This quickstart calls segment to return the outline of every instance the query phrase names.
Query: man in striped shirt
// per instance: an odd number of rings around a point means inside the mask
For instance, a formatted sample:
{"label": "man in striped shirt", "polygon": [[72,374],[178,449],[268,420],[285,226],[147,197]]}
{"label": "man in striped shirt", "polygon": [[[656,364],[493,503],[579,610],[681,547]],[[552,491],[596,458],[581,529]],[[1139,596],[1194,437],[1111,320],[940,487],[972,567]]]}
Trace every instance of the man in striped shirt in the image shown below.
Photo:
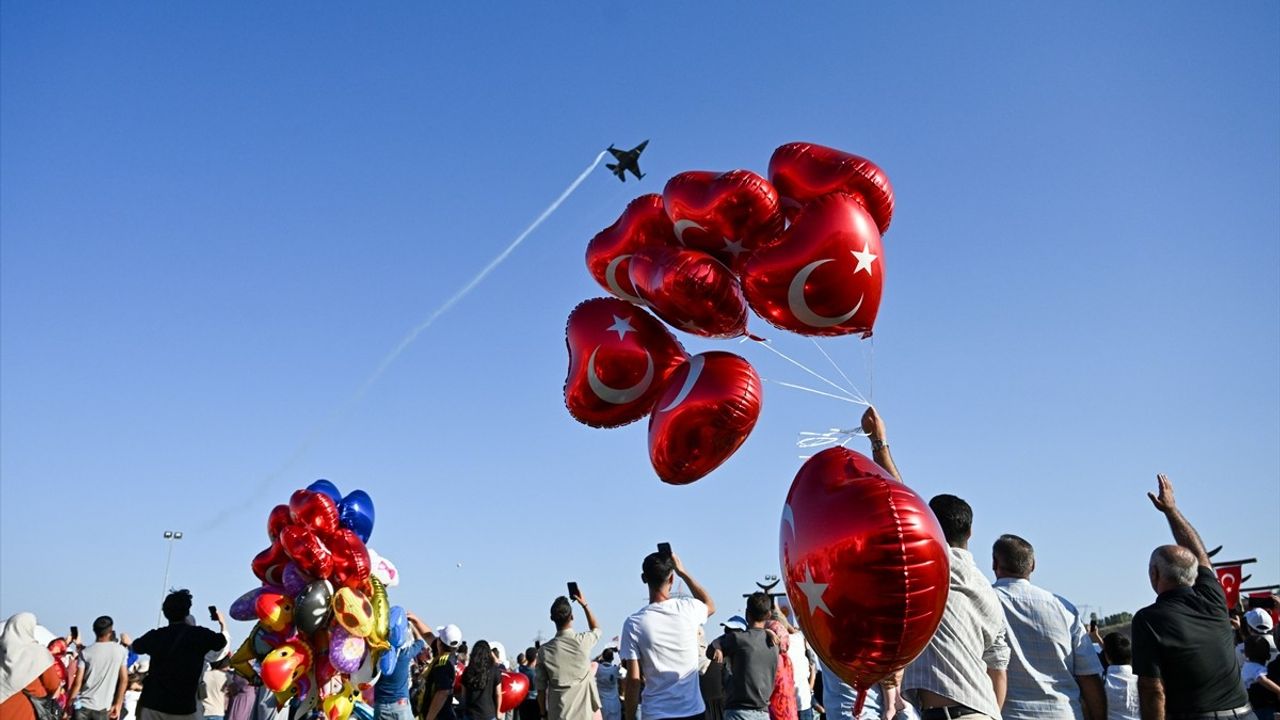
{"label": "man in striped shirt", "polygon": [[[967,720],[1001,720],[1010,650],[1006,642],[1006,624],[1003,609],[988,579],[981,573],[967,547],[972,533],[972,509],[963,499],[950,495],[938,495],[928,503],[938,519],[950,548],[951,565],[949,591],[941,622],[930,644],[905,670],[901,684],[904,696],[920,710],[921,720],[946,720],[963,717]],[[863,415],[862,428],[870,437],[874,460],[902,481],[889,452],[883,422],[872,407]]]}
{"label": "man in striped shirt", "polygon": [[1035,567],[1034,549],[1030,543],[1017,535],[1005,534],[993,544],[993,570],[997,578],[994,588],[1004,609],[1011,651],[1006,702],[1003,707],[1004,720],[1105,720],[1107,716],[1101,663],[1076,608],[1064,599],[1030,583],[1029,578]]}

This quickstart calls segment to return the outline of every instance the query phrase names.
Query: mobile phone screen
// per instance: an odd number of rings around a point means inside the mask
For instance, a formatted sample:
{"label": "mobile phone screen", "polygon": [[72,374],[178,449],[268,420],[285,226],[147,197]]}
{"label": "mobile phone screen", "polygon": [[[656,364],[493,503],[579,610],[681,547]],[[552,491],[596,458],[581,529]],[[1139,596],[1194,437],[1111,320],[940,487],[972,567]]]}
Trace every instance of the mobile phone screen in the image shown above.
{"label": "mobile phone screen", "polygon": [[670,543],[663,542],[658,544],[658,550],[659,554],[669,557],[672,553],[671,547]]}
{"label": "mobile phone screen", "polygon": [[79,637],[78,627],[74,625],[70,627],[70,635],[73,640],[77,640]]}
{"label": "mobile phone screen", "polygon": [[217,617],[217,607],[211,604],[208,608],[211,620],[216,622],[218,618]]}
{"label": "mobile phone screen", "polygon": [[578,586],[576,582],[569,582],[567,585],[568,594],[571,600],[579,596],[579,590]]}

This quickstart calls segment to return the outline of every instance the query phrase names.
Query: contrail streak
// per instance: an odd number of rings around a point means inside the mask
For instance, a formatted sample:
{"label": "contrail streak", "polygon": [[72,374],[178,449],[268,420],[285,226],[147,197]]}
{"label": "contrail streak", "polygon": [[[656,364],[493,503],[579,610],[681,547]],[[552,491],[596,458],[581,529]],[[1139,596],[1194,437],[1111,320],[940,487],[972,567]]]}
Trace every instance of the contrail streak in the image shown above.
{"label": "contrail streak", "polygon": [[413,342],[438,319],[445,314],[475,289],[479,284],[511,255],[546,219],[552,215],[598,166],[607,153],[602,150],[587,168],[521,233],[498,255],[464,286],[416,326],[411,329],[385,357],[351,397],[335,410],[324,423],[313,429],[280,469],[263,479],[254,492],[242,502],[221,512],[202,529],[209,530],[219,525],[235,512],[252,504],[270,484],[290,470],[306,453],[318,437],[344,419],[353,406],[360,402],[386,371]]}

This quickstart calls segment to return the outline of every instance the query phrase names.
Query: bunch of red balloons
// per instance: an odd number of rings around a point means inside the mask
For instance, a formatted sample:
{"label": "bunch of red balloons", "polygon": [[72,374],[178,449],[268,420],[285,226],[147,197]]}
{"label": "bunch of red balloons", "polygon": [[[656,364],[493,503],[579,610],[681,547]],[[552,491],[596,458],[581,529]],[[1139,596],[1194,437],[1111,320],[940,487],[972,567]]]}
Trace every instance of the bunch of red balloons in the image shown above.
{"label": "bunch of red balloons", "polygon": [[775,150],[769,164],[769,179],[747,170],[682,172],[668,180],[661,195],[649,194],[633,199],[616,222],[596,235],[586,247],[588,271],[613,297],[587,300],[570,313],[566,333],[570,363],[564,391],[567,408],[576,420],[595,427],[617,427],[649,416],[649,457],[663,482],[687,485],[709,473],[733,455],[753,429],[761,409],[761,380],[748,361],[732,353],[715,351],[690,356],[666,326],[706,338],[747,337],[748,307],[775,327],[809,336],[870,335],[880,303],[884,273],[881,238],[893,215],[893,190],[885,173],[868,159],[812,143],[789,143]]}
{"label": "bunch of red balloons", "polygon": [[408,631],[403,609],[389,606],[386,588],[400,583],[395,566],[366,546],[374,525],[374,506],[367,492],[358,489],[344,496],[329,480],[319,480],[293,493],[288,503],[275,506],[268,515],[267,532],[271,545],[252,560],[252,570],[263,585],[246,592],[230,605],[232,619],[257,623],[231,659],[231,668],[248,678],[259,677],[282,707],[297,697],[306,712],[320,708],[328,720],[347,720],[361,692],[393,663]]}

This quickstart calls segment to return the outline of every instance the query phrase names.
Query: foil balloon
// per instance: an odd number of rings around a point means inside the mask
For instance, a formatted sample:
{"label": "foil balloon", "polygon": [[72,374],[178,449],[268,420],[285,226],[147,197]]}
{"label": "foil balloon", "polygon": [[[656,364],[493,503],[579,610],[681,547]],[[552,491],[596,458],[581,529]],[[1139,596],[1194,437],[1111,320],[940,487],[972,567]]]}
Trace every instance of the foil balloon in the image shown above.
{"label": "foil balloon", "polygon": [[296,711],[291,712],[290,716],[302,718],[316,707],[316,693],[312,692],[315,685],[312,672],[308,671],[285,690],[273,693],[277,706],[288,711],[294,699],[299,699]]}
{"label": "foil balloon", "polygon": [[301,571],[295,563],[291,562],[285,566],[282,575],[283,588],[286,594],[297,596],[308,584],[316,580]]}
{"label": "foil balloon", "polygon": [[367,637],[374,630],[374,608],[369,598],[361,592],[355,589],[347,587],[342,587],[334,594],[332,603],[334,615],[337,624],[353,635],[363,638]]}
{"label": "foil balloon", "polygon": [[835,149],[811,143],[793,142],[781,146],[774,151],[769,164],[769,177],[779,194],[784,212],[791,218],[807,203],[829,193],[840,192],[850,195],[862,205],[874,219],[881,234],[887,232],[894,210],[894,193],[888,177],[880,167],[870,160]]}
{"label": "foil balloon", "polygon": [[503,671],[501,677],[499,715],[512,711],[520,705],[528,694],[530,687],[528,677],[521,672]]}
{"label": "foil balloon", "polygon": [[406,610],[401,606],[397,605],[390,608],[389,619],[388,641],[391,647],[400,648],[410,644],[411,636]]}
{"label": "foil balloon", "polygon": [[683,172],[671,178],[664,187],[663,202],[678,242],[684,246],[712,253],[731,267],[737,268],[741,259],[756,247],[776,239],[783,226],[778,194],[771,184],[761,176],[746,170],[736,170],[721,174],[704,171]]}
{"label": "foil balloon", "polygon": [[373,610],[373,626],[367,637],[370,647],[379,650],[384,650],[388,648],[389,618],[390,607],[384,586],[376,579],[370,578],[370,593],[369,597]]}
{"label": "foil balloon", "polygon": [[231,618],[238,621],[252,621],[257,619],[256,600],[259,595],[269,589],[266,587],[257,587],[246,592],[233,601],[228,611]]}
{"label": "foil balloon", "polygon": [[355,490],[344,497],[338,507],[339,518],[341,526],[353,531],[362,543],[367,543],[373,529],[375,517],[374,506],[371,497],[363,490]]}
{"label": "foil balloon", "polygon": [[294,605],[292,597],[276,591],[265,590],[256,597],[254,604],[255,613],[260,626],[271,632],[276,633],[282,632],[292,624],[294,617]]}
{"label": "foil balloon", "polygon": [[258,657],[254,645],[254,637],[256,633],[251,631],[239,647],[229,658],[229,666],[235,673],[249,680],[257,676],[252,664]]}
{"label": "foil balloon", "polygon": [[631,201],[616,222],[596,235],[587,245],[586,262],[590,273],[603,288],[617,298],[639,305],[647,304],[636,293],[629,276],[630,259],[635,252],[642,248],[654,246],[673,246],[677,244],[672,223],[665,210],[661,194],[646,194]]}
{"label": "foil balloon", "polygon": [[269,541],[274,542],[278,541],[279,536],[283,529],[293,522],[291,513],[288,505],[281,504],[276,506],[269,512],[267,527]]}
{"label": "foil balloon", "polygon": [[648,414],[670,375],[685,358],[684,349],[661,323],[643,310],[616,298],[594,298],[581,303],[569,315],[566,331],[569,365],[564,391],[566,408],[577,421],[596,427],[616,427],[633,422]]}
{"label": "foil balloon", "polygon": [[326,493],[306,490],[299,490],[294,492],[290,499],[289,505],[291,516],[295,524],[311,529],[321,536],[327,536],[338,529],[340,512],[338,503]]}
{"label": "foil balloon", "polygon": [[273,692],[281,692],[289,689],[302,677],[306,675],[311,663],[311,650],[304,641],[295,638],[284,643],[270,652],[262,661],[260,676],[265,686]]}
{"label": "foil balloon", "polygon": [[309,634],[314,633],[328,626],[332,616],[331,601],[333,594],[333,588],[330,582],[323,580],[317,580],[308,584],[296,597],[294,605],[294,621],[299,631]]}
{"label": "foil balloon", "polygon": [[705,476],[729,458],[742,444],[755,426],[761,409],[762,397],[761,381],[754,369],[745,359],[728,352],[713,351],[693,356],[675,372],[658,400],[650,420],[648,441],[651,462],[660,479],[670,484],[687,484]]}
{"label": "foil balloon", "polygon": [[381,675],[389,675],[394,672],[399,659],[400,649],[393,647],[383,651],[379,656],[378,661],[378,668]]}
{"label": "foil balloon", "polygon": [[693,249],[664,246],[637,249],[629,262],[629,276],[636,292],[659,317],[673,327],[704,337],[721,338],[737,337],[746,334],[747,304],[738,279],[730,269],[710,254]]}
{"label": "foil balloon", "polygon": [[363,586],[370,573],[371,559],[364,542],[350,529],[343,527],[328,537],[326,543],[333,555],[333,579],[335,584],[358,588]]}
{"label": "foil balloon", "polygon": [[254,573],[260,580],[269,585],[281,586],[283,570],[290,559],[279,541],[274,541],[270,547],[262,551],[252,560],[251,567]]}
{"label": "foil balloon", "polygon": [[355,688],[363,688],[368,685],[375,683],[380,676],[377,669],[377,660],[376,653],[370,652],[366,652],[363,662],[360,665],[359,669],[349,675],[349,681]]}
{"label": "foil balloon", "polygon": [[864,337],[870,335],[879,308],[884,277],[884,263],[880,235],[872,218],[861,205],[848,195],[833,193],[811,201],[799,214],[777,243],[757,250],[743,265],[742,278],[746,297],[757,314],[777,327],[804,335],[828,336],[862,333]]}
{"label": "foil balloon", "polygon": [[342,494],[334,483],[326,479],[317,479],[307,486],[306,490],[313,492],[320,493],[329,496],[335,503],[339,503],[342,499]]}
{"label": "foil balloon", "polygon": [[830,670],[859,692],[859,706],[867,688],[906,665],[927,646],[941,620],[949,589],[949,550],[937,520],[923,499],[865,456],[837,446],[814,455],[801,467],[791,486],[783,511],[780,532],[780,554],[787,596],[808,641]]}
{"label": "foil balloon", "polygon": [[328,662],[339,672],[350,674],[355,673],[360,667],[366,655],[366,643],[364,638],[351,634],[344,627],[336,626],[331,630],[328,648]]}
{"label": "foil balloon", "polygon": [[399,585],[400,577],[397,568],[393,563],[370,548],[367,548],[369,553],[371,568],[370,572],[371,576],[377,578],[386,587],[395,587]]}
{"label": "foil balloon", "polygon": [[322,705],[325,720],[348,720],[352,713],[359,694],[356,688],[350,682],[344,682],[341,691],[330,695],[323,700]]}
{"label": "foil balloon", "polygon": [[281,543],[287,554],[296,564],[300,571],[315,578],[326,578],[331,575],[333,566],[333,557],[331,552],[319,536],[309,528],[301,525],[290,525],[281,533]]}

